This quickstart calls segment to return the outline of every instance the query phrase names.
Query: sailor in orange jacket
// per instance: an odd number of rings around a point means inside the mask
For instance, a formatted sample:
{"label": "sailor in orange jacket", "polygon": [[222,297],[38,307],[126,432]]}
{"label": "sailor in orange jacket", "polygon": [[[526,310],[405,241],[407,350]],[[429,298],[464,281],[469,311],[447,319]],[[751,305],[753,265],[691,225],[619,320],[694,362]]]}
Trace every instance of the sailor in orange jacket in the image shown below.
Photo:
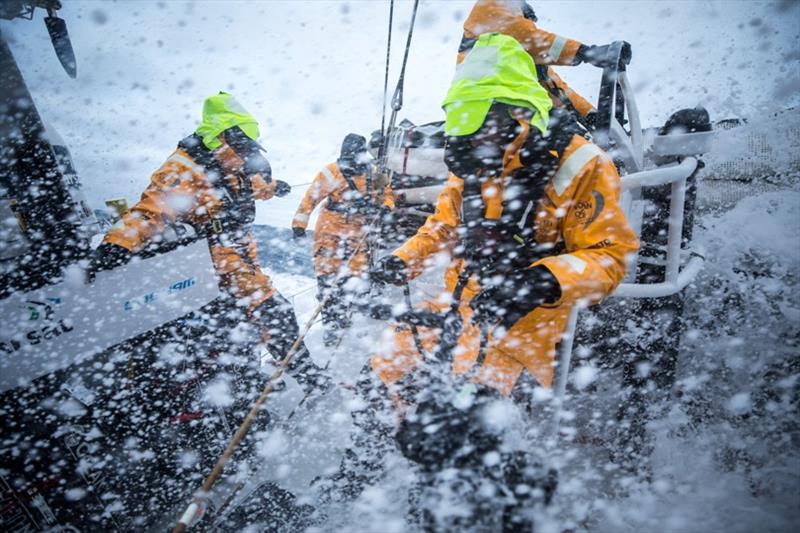
{"label": "sailor in orange jacket", "polygon": [[[228,93],[219,93],[204,101],[203,121],[194,134],[182,140],[176,150],[153,175],[141,198],[122,219],[122,224],[110,230],[95,253],[90,270],[94,272],[124,264],[135,254],[158,242],[169,223],[182,222],[194,227],[198,234],[208,237],[211,256],[221,286],[243,310],[248,320],[260,327],[262,339],[273,357],[282,360],[297,337],[299,329],[292,306],[274,287],[258,263],[257,246],[250,229],[255,213],[255,201],[288,194],[291,189],[285,182],[272,179],[270,167],[255,139],[259,136],[257,121]],[[293,358],[288,371],[306,388],[313,388],[322,375],[303,344]]]}
{"label": "sailor in orange jacket", "polygon": [[350,133],[345,137],[338,160],[326,166],[314,179],[297,210],[292,222],[295,238],[304,238],[309,218],[314,209],[324,200],[314,231],[313,252],[315,272],[317,277],[320,301],[330,292],[334,291],[322,311],[326,344],[337,341],[337,331],[349,326],[348,310],[351,302],[358,294],[349,294],[344,289],[349,280],[362,274],[368,265],[367,225],[377,216],[382,216],[395,207],[391,187],[382,181],[367,159],[366,139],[362,136]]}
{"label": "sailor in orange jacket", "polygon": [[[625,276],[626,256],[638,250],[638,242],[619,205],[620,179],[611,157],[580,135],[581,130],[569,113],[553,111],[547,136],[530,122],[533,116],[541,127],[541,114],[548,107],[530,97],[541,106],[533,113],[514,105],[521,97],[472,102],[469,98],[493,83],[500,87],[497,94],[508,94],[489,69],[486,81],[461,78],[458,72],[450,92],[456,96],[444,104],[447,111],[445,159],[452,174],[438,198],[436,210],[417,234],[381,261],[374,273],[378,280],[401,284],[419,274],[439,254],[449,254],[453,259],[445,274],[446,295],[425,303],[423,307],[434,311],[457,310],[464,324],[457,336],[452,370],[455,375],[472,374],[474,380],[508,396],[523,374],[529,374],[540,386],[551,387],[555,353],[571,309],[579,300],[595,304],[610,294]],[[435,353],[441,331],[420,327],[418,340],[407,327],[399,329],[390,348],[371,359],[372,368],[390,389],[415,369],[421,358],[416,341],[429,353]],[[481,41],[492,47],[505,36],[493,34]],[[469,122],[459,132],[459,122]]]}
{"label": "sailor in orange jacket", "polygon": [[[536,64],[539,82],[548,92],[555,106],[566,107],[585,119],[585,124],[590,126],[594,124],[594,108],[591,103],[569,87],[554,70],[551,66],[574,66],[585,62],[603,68],[606,64],[607,46],[588,46],[578,41],[543,30],[536,25],[537,18],[531,6],[523,0],[478,0],[463,25],[464,31],[459,48],[458,63],[462,61],[466,53],[481,34],[495,32],[510,36],[517,40],[531,56]],[[630,60],[631,46],[626,42],[622,52]]]}

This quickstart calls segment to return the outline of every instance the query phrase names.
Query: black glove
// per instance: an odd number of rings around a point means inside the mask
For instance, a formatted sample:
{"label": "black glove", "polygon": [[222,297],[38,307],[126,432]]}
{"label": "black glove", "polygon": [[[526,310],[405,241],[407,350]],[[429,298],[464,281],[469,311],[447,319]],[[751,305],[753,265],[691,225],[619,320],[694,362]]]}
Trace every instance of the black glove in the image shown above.
{"label": "black glove", "polygon": [[275,185],[275,190],[274,195],[278,197],[283,197],[287,195],[291,192],[291,186],[287,183],[281,180],[276,180]]}
{"label": "black glove", "polygon": [[[593,46],[581,45],[576,54],[577,63],[585,62],[599,68],[614,66],[613,62],[613,58],[609,57],[609,50],[611,45]],[[632,56],[632,49],[630,43],[623,41],[623,45],[619,60],[621,65],[626,65],[630,63]]]}
{"label": "black glove", "polygon": [[371,281],[383,284],[387,283],[399,286],[408,281],[407,267],[405,263],[400,257],[394,255],[390,255],[382,258],[379,262],[369,273],[369,277]]}
{"label": "black glove", "polygon": [[109,243],[102,243],[93,253],[87,273],[87,280],[90,282],[94,280],[96,273],[112,269],[125,264],[131,259],[132,253],[124,247]]}
{"label": "black glove", "polygon": [[293,233],[293,237],[294,239],[298,239],[305,238],[306,236],[306,231],[304,228],[298,227],[293,227],[292,229]]}
{"label": "black glove", "polygon": [[[473,383],[465,383],[460,389],[449,393],[443,389],[435,394],[423,394],[414,412],[407,415],[401,423],[395,436],[400,451],[408,459],[418,464],[427,472],[439,471],[456,457],[462,463],[471,460],[476,464],[481,464],[486,453],[497,449],[501,438],[500,433],[486,423],[488,411],[500,395],[489,387]],[[457,396],[460,406],[454,401]]]}
{"label": "black glove", "polygon": [[583,121],[585,125],[586,125],[590,132],[593,132],[597,129],[597,125],[599,117],[597,110],[591,110],[587,115],[583,117]]}
{"label": "black glove", "polygon": [[474,312],[472,319],[473,323],[487,325],[499,323],[507,330],[526,315],[541,305],[547,303],[554,303],[561,298],[561,289],[558,281],[548,268],[542,266],[538,266],[531,268],[517,271],[507,275],[498,284],[494,284],[488,279],[481,284],[485,287],[469,303]]}
{"label": "black glove", "polygon": [[368,150],[375,158],[381,147],[385,141],[384,135],[382,134],[381,130],[374,130],[371,134],[368,144]]}

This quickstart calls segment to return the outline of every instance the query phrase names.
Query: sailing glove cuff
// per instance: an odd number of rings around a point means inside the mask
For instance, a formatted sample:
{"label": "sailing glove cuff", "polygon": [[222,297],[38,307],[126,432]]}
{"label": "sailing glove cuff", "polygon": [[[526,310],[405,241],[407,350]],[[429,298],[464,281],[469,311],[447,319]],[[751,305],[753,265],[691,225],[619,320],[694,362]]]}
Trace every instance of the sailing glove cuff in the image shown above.
{"label": "sailing glove cuff", "polygon": [[[601,68],[616,66],[612,63],[614,58],[609,57],[609,53],[611,45],[594,46],[586,45],[580,45],[575,57],[574,65],[582,63],[588,63],[596,67]],[[632,58],[632,48],[630,43],[623,41],[623,44],[619,59],[620,65],[628,65]]]}
{"label": "sailing glove cuff", "polygon": [[274,193],[276,197],[283,197],[289,194],[292,190],[290,185],[284,181],[280,180],[276,180],[275,191]]}

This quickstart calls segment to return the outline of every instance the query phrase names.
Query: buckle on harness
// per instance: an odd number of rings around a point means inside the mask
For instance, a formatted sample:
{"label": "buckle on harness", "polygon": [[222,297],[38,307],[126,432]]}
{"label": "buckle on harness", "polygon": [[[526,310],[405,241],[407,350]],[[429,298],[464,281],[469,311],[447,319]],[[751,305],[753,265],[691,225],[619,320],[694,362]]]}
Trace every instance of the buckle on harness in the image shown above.
{"label": "buckle on harness", "polygon": [[212,232],[217,234],[222,233],[223,229],[222,221],[216,218],[211,220],[211,226]]}

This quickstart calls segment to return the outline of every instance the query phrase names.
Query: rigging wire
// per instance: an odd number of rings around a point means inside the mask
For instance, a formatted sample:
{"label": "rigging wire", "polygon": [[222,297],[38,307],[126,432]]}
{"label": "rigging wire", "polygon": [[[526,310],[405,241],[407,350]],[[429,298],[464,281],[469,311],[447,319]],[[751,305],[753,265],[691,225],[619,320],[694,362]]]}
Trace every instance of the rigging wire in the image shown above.
{"label": "rigging wire", "polygon": [[[387,136],[391,131],[396,122],[398,111],[403,107],[403,101],[404,79],[414,26],[419,4],[419,0],[415,0],[405,48],[403,60],[399,77],[391,102],[392,112],[386,132]],[[385,138],[384,138],[379,151],[379,167],[381,171],[385,172],[386,168],[386,160],[387,152],[386,147],[387,143]]]}
{"label": "rigging wire", "polygon": [[[419,0],[415,0],[415,1],[412,13],[412,17],[407,38],[401,70],[396,89],[392,101],[392,108],[395,113],[401,109],[403,104],[403,90],[405,73],[410,47],[414,26],[419,4]],[[393,125],[390,121],[390,126]]]}
{"label": "rigging wire", "polygon": [[388,32],[386,54],[385,62],[384,85],[383,98],[381,115],[381,133],[382,139],[385,134],[386,107],[388,95],[388,82],[390,62],[391,44],[393,20],[394,0],[390,0],[390,6]]}

